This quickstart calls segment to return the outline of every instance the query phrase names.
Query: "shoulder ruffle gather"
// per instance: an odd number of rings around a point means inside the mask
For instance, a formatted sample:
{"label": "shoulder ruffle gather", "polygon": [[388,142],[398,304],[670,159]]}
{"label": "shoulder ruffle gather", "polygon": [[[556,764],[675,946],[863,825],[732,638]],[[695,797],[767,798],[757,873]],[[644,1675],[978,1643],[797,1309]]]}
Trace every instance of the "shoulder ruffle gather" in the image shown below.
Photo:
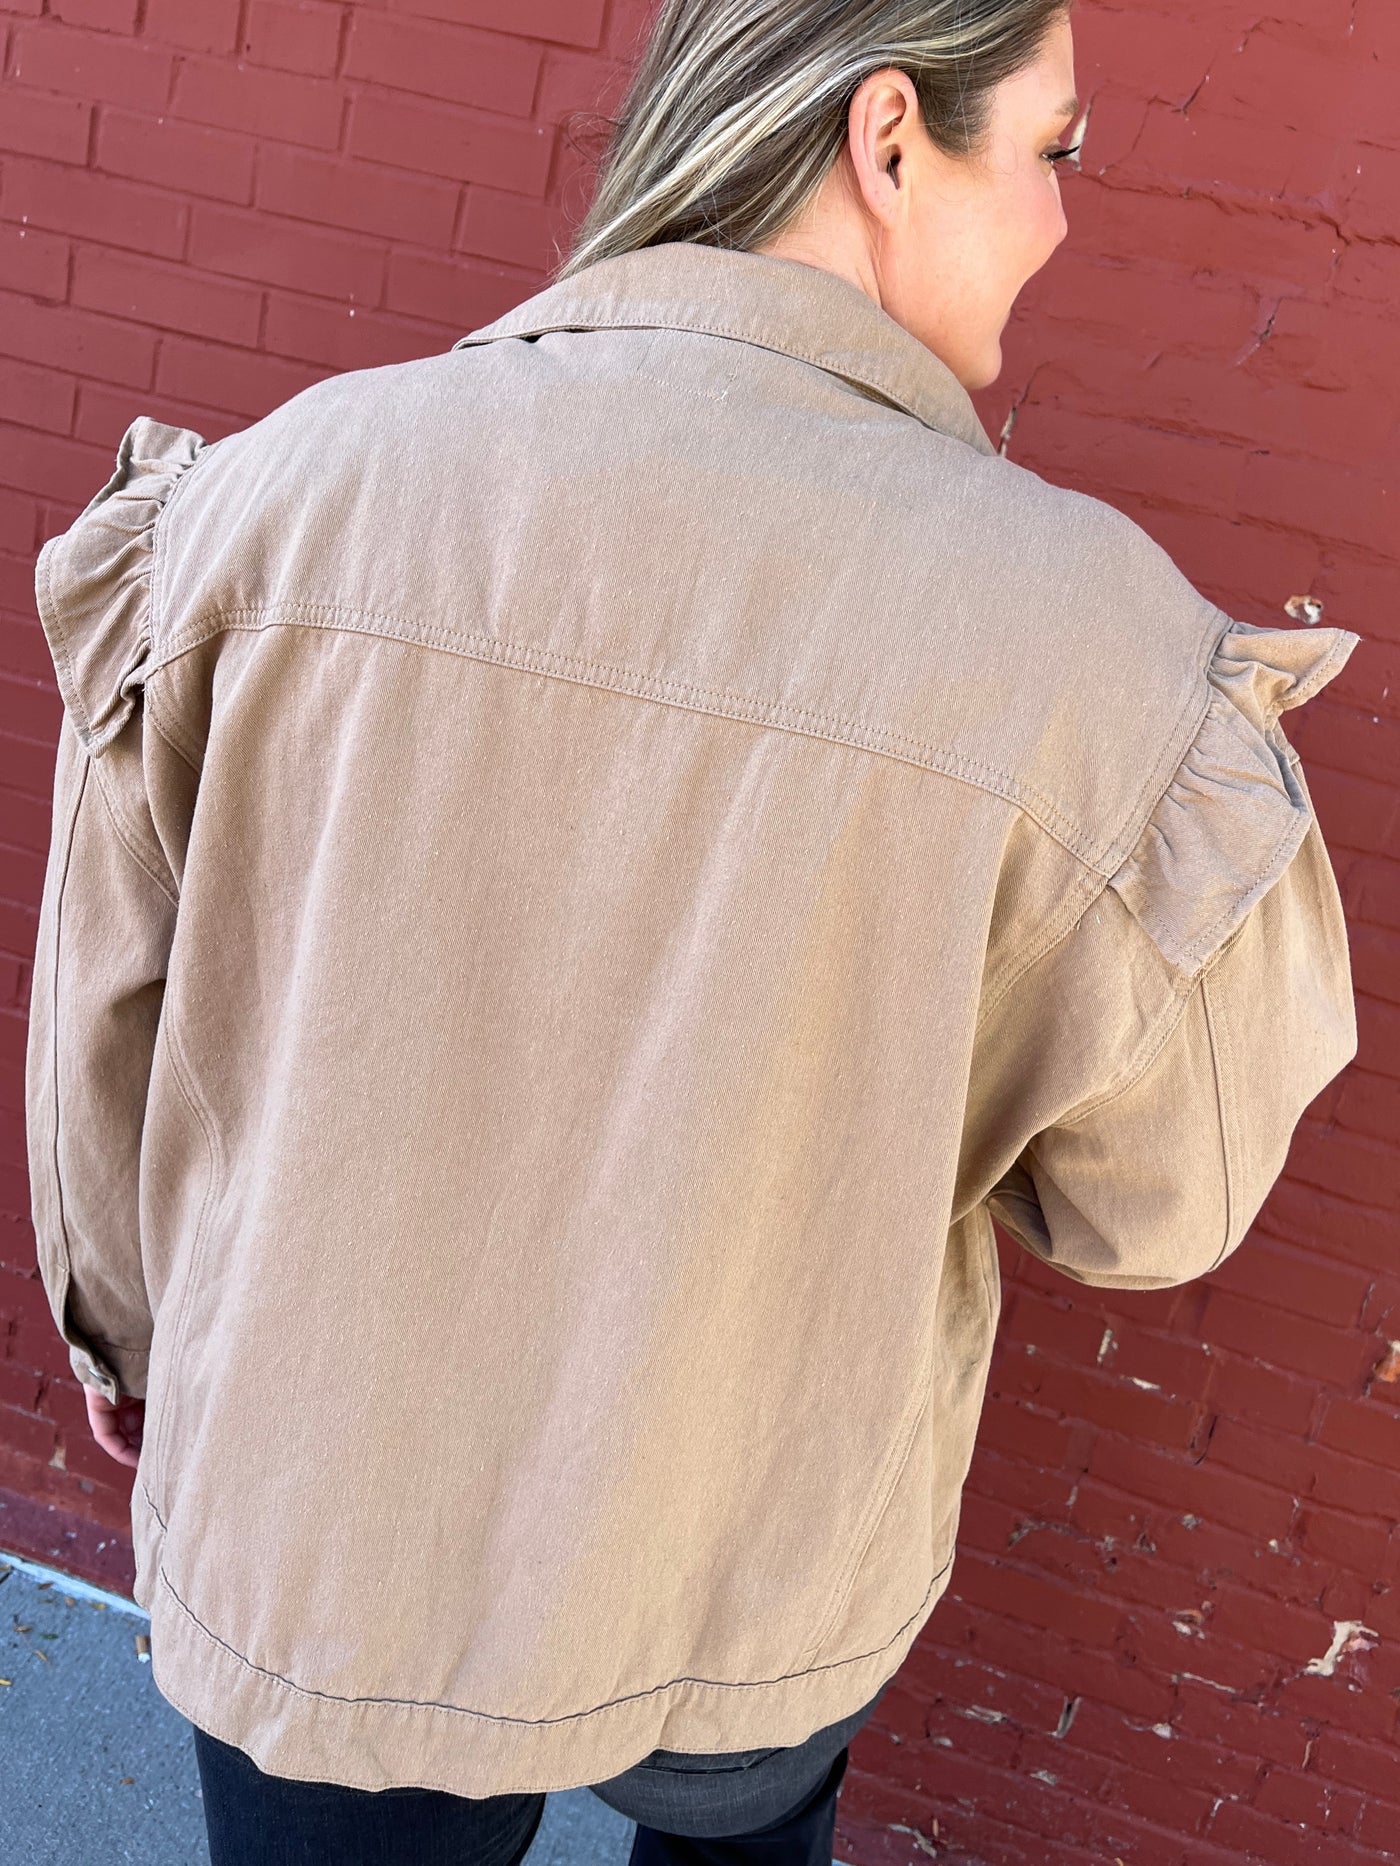
{"label": "shoulder ruffle gather", "polygon": [[1277,722],[1280,714],[1309,700],[1338,673],[1361,638],[1339,628],[1268,629],[1230,620],[1208,664],[1209,702],[1199,728],[1134,847],[1109,882],[1170,963],[1189,975],[1203,967],[1285,870],[1304,839],[1312,818],[1306,790],[1296,773],[1297,758]]}
{"label": "shoulder ruffle gather", "polygon": [[150,595],[155,521],[177,482],[209,444],[197,432],[140,416],[129,426],[119,445],[113,475],[65,531],[46,541],[36,561],[35,588],[38,611],[52,655],[64,704],[88,752],[96,757],[121,730],[132,710],[151,655]]}

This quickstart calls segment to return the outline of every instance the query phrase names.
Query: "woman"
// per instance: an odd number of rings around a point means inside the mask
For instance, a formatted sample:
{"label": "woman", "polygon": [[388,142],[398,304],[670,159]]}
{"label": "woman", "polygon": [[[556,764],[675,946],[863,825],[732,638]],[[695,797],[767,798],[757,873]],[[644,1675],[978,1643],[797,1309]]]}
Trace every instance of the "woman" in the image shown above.
{"label": "woman", "polygon": [[828,1862],[847,1748],[946,1588],[1001,1295],[992,1217],[1069,1278],[1131,1292],[1188,1282],[1236,1249],[1281,1166],[1299,1114],[1355,1051],[1345,931],[1333,875],[1279,714],[1316,693],[1356,644],[1344,630],[1254,630],[1215,609],[1127,517],[998,457],[967,394],[996,377],[1011,303],[1066,235],[1057,178],[1076,111],[1069,10],[1057,0],[666,0],[572,257],[546,291],[439,357],[329,379],[220,442],[139,418],[108,485],[40,558],[36,589],[65,702],[29,1055],[31,1162],[44,1281],[104,1443],[137,1462],[132,1521],[157,1687],[193,1721],[214,1862],[521,1860],[550,1790],[585,1784],[638,1823],[632,1861]]}

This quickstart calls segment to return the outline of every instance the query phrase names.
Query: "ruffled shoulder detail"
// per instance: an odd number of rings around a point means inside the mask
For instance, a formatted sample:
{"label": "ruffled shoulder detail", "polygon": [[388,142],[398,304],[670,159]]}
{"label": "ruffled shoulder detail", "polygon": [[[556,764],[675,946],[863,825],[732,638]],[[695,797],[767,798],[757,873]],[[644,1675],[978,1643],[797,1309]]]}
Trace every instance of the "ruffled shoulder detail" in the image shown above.
{"label": "ruffled shoulder detail", "polygon": [[1361,638],[1341,628],[1268,629],[1230,620],[1207,666],[1209,700],[1201,724],[1135,845],[1109,882],[1170,963],[1189,975],[1201,969],[1286,869],[1306,835],[1313,817],[1296,755],[1278,724],[1279,714],[1309,700],[1340,671]]}
{"label": "ruffled shoulder detail", "polygon": [[36,601],[67,712],[89,753],[96,756],[118,735],[133,709],[152,655],[151,586],[155,521],[177,482],[209,444],[197,432],[138,416],[119,443],[114,472],[66,531],[46,541],[35,564]]}

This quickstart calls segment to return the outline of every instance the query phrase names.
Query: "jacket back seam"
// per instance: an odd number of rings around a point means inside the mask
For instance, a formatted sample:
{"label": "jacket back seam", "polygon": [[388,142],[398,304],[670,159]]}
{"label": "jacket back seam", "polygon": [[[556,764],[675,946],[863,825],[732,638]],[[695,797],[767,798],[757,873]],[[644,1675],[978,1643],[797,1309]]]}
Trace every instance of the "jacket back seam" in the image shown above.
{"label": "jacket back seam", "polygon": [[1074,858],[1107,878],[1107,872],[1087,846],[1085,838],[1048,797],[982,761],[945,752],[921,739],[849,717],[640,672],[621,665],[541,649],[499,637],[471,634],[447,628],[364,626],[397,622],[399,618],[344,605],[291,603],[223,610],[171,639],[154,673],[223,630],[259,633],[264,626],[338,627],[583,684],[799,734],[893,758],[962,782],[1021,809]]}

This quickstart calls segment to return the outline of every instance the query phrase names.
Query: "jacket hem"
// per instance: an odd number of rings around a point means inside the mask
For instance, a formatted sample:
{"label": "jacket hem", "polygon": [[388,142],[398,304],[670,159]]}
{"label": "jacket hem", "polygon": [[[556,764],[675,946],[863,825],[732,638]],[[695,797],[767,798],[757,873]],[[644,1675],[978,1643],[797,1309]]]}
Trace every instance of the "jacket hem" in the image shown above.
{"label": "jacket hem", "polygon": [[345,1697],[302,1686],[247,1659],[200,1621],[177,1594],[160,1563],[166,1529],[138,1480],[131,1495],[138,1572],[136,1598],[151,1615],[151,1662],[156,1689],[191,1723],[245,1752],[266,1774],[373,1790],[412,1785],[475,1798],[509,1794],[560,1792],[610,1781],[655,1751],[664,1725],[670,1748],[684,1750],[687,1722],[696,1730],[692,1754],[713,1752],[700,1731],[723,1727],[726,1751],[797,1743],[867,1704],[897,1670],[948,1583],[953,1561],[944,1562],[920,1606],[890,1643],[873,1651],[777,1678],[733,1683],[684,1677],[575,1714],[538,1720],[494,1715],[451,1704],[380,1697]]}

